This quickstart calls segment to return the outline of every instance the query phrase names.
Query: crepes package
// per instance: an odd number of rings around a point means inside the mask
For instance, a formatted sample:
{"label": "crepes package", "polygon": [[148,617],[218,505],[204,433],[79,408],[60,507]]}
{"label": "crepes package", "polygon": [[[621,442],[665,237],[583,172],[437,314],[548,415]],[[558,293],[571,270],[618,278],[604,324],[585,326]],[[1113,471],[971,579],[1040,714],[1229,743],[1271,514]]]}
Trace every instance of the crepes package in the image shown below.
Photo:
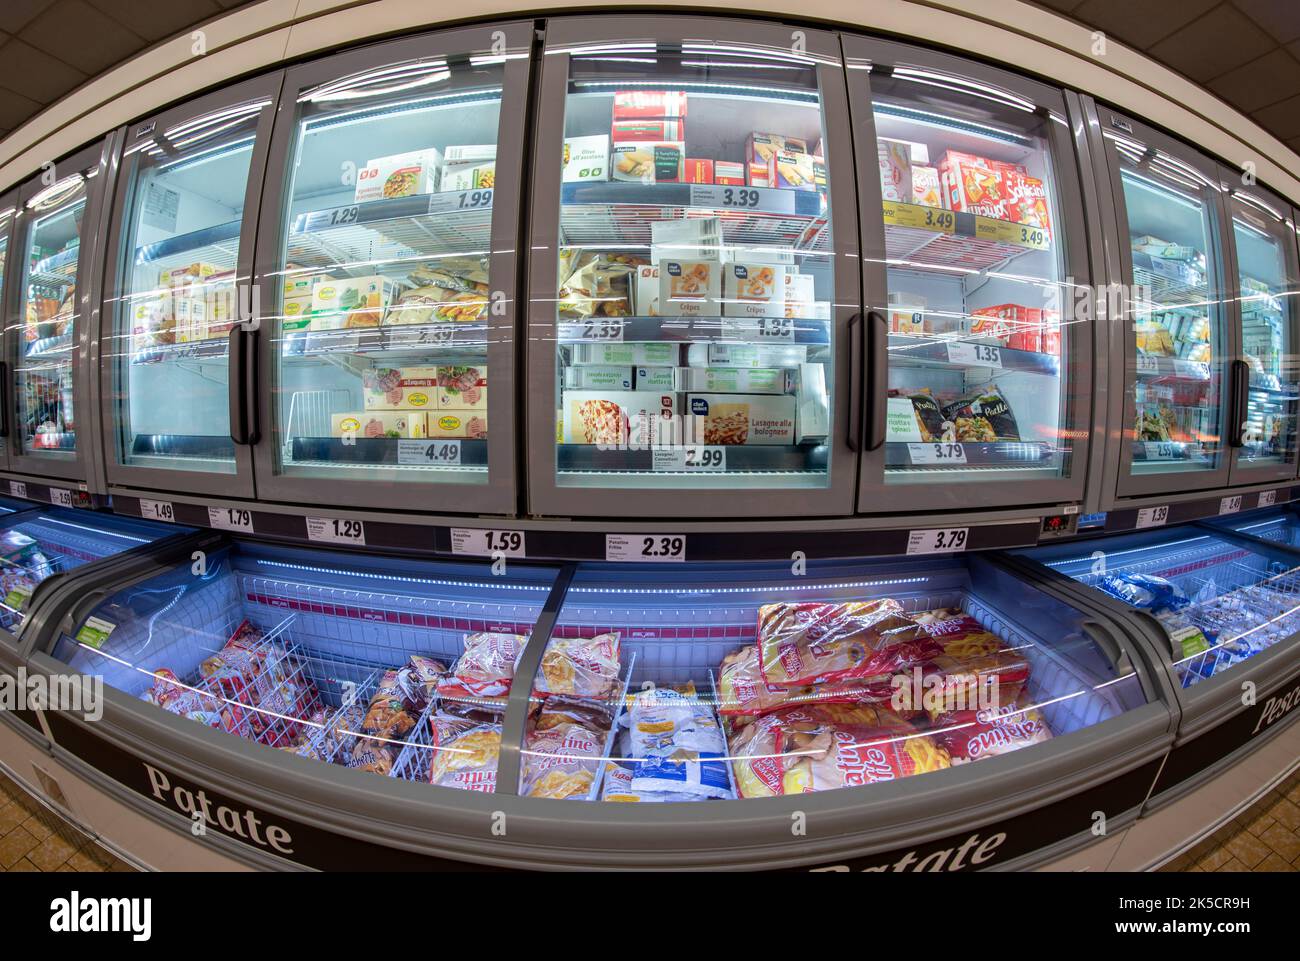
{"label": "crepes package", "polygon": [[543,655],[535,690],[539,694],[561,694],[602,699],[611,697],[618,689],[620,668],[620,636],[617,631],[588,638],[551,638]]}

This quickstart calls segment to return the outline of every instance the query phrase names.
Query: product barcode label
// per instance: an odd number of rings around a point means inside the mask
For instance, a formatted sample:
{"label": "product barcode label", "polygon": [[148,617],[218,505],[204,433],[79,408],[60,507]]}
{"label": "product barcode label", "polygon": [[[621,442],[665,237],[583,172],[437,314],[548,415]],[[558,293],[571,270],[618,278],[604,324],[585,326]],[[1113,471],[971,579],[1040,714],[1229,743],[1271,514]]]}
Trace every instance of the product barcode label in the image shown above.
{"label": "product barcode label", "polygon": [[20,498],[27,498],[27,488],[24,482],[11,481],[9,486],[12,496]]}
{"label": "product barcode label", "polygon": [[914,530],[910,532],[907,548],[907,555],[920,554],[949,553],[965,551],[969,528],[955,528],[953,529],[940,529]]}
{"label": "product barcode label", "polygon": [[461,464],[461,442],[457,440],[423,440],[403,439],[398,441],[398,464],[406,465],[457,466]]}
{"label": "product barcode label", "polygon": [[72,493],[70,489],[50,487],[49,491],[51,503],[59,506],[72,507],[73,503]]}
{"label": "product barcode label", "polygon": [[250,510],[242,508],[214,508],[208,508],[209,525],[214,528],[232,531],[245,532],[254,532],[253,516]]}
{"label": "product barcode label", "polygon": [[334,518],[306,517],[307,536],[309,540],[321,542],[360,545],[365,545],[365,536],[364,523],[358,520]]}
{"label": "product barcode label", "polygon": [[1258,507],[1270,507],[1275,505],[1277,493],[1275,490],[1259,492]]}
{"label": "product barcode label", "polygon": [[1219,506],[1219,514],[1223,515],[1235,513],[1240,511],[1242,507],[1242,497],[1240,494],[1221,498]]}
{"label": "product barcode label", "polygon": [[515,530],[477,529],[451,528],[452,553],[459,554],[493,557],[497,556],[522,557],[526,555],[524,532]]}
{"label": "product barcode label", "polygon": [[171,502],[141,499],[140,504],[141,517],[170,523],[175,521],[174,507]]}
{"label": "product barcode label", "polygon": [[1139,509],[1135,527],[1139,529],[1167,524],[1169,507],[1167,506],[1154,507]]}
{"label": "product barcode label", "polygon": [[657,471],[695,471],[725,471],[727,451],[726,446],[685,446],[687,447],[657,448],[652,449],[652,470]]}
{"label": "product barcode label", "polygon": [[932,443],[908,443],[908,449],[910,462],[915,465],[925,465],[946,464],[963,465],[967,463],[966,453],[961,443],[934,442]]}
{"label": "product barcode label", "polygon": [[999,368],[1003,367],[1001,351],[999,347],[993,345],[961,342],[950,342],[947,347],[949,362],[955,364]]}
{"label": "product barcode label", "polygon": [[686,557],[686,536],[678,534],[606,534],[606,562],[683,562]]}

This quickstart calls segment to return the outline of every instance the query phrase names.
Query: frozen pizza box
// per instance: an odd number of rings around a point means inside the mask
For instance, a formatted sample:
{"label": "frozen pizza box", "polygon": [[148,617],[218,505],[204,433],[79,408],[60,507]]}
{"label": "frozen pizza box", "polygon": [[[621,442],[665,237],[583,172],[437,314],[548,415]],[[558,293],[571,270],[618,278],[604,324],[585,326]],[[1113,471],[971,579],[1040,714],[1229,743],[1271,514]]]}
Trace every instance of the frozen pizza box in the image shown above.
{"label": "frozen pizza box", "polygon": [[354,199],[358,203],[363,202],[432,193],[438,190],[440,173],[443,163],[442,153],[433,147],[424,150],[408,152],[369,160],[363,168],[358,171]]}
{"label": "frozen pizza box", "polygon": [[427,436],[433,438],[483,439],[488,435],[488,419],[486,411],[465,409],[441,409],[427,414],[428,430]]}
{"label": "frozen pizza box", "polygon": [[579,343],[572,346],[572,364],[582,364],[645,366],[677,366],[679,358],[679,344],[666,342],[624,342],[620,343]]}
{"label": "frozen pizza box", "polygon": [[737,367],[754,368],[775,367],[784,368],[793,367],[807,360],[807,345],[768,345],[693,343],[687,347],[687,364],[693,367]]}
{"label": "frozen pizza box", "polygon": [[678,423],[681,395],[671,391],[612,391],[566,390],[562,393],[563,411],[563,442],[571,444],[643,448],[671,436]]}
{"label": "frozen pizza box", "polygon": [[725,393],[784,394],[787,389],[786,370],[776,368],[699,367],[683,367],[676,370],[676,386],[678,390],[694,392]]}
{"label": "frozen pizza box", "polygon": [[363,411],[331,414],[331,436],[342,438],[354,437],[371,438],[422,438],[427,436],[426,412],[422,411]]}
{"label": "frozen pizza box", "polygon": [[691,421],[690,430],[697,442],[707,445],[789,445],[795,442],[797,404],[795,396],[786,395],[687,393],[685,410]]}
{"label": "frozen pizza box", "polygon": [[[563,385],[565,389],[592,390],[632,390],[634,385],[634,368],[630,366],[616,365],[583,365],[565,367],[563,373]],[[659,368],[642,368],[648,370]],[[671,388],[671,378],[668,386]]]}

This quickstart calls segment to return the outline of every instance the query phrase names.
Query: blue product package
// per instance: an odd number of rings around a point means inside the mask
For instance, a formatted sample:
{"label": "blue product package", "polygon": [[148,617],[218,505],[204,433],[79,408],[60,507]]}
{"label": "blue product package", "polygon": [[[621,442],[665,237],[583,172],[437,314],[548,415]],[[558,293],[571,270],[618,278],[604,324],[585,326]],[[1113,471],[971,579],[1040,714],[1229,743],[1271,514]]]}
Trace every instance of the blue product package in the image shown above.
{"label": "blue product package", "polygon": [[1154,575],[1117,571],[1100,575],[1096,585],[1106,593],[1135,607],[1155,612],[1180,610],[1190,605],[1190,600],[1182,589],[1166,579]]}

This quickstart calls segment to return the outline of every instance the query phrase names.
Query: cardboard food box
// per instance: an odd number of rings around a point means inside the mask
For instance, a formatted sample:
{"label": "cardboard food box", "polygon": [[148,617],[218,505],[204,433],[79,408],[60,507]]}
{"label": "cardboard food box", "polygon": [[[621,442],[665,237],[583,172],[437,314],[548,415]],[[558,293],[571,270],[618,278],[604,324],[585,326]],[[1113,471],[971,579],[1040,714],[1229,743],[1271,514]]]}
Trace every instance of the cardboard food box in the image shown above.
{"label": "cardboard food box", "polygon": [[677,389],[677,375],[678,368],[667,366],[640,366],[635,369],[635,389],[639,390],[670,391]]}
{"label": "cardboard food box", "polygon": [[969,339],[977,342],[1004,345],[1014,329],[1013,322],[1005,311],[1006,305],[978,309],[971,311]]}
{"label": "cardboard food box", "polygon": [[572,363],[577,364],[648,366],[676,366],[679,358],[679,344],[667,342],[625,342],[621,343],[580,343],[572,346]]}
{"label": "cardboard food box", "polygon": [[686,118],[687,114],[687,96],[685,92],[669,90],[656,91],[652,90],[633,90],[629,91],[616,91],[613,96],[612,116],[615,120],[628,119]]}
{"label": "cardboard food box", "polygon": [[824,365],[819,363],[801,363],[793,373],[794,389],[797,402],[796,443],[823,441],[830,433],[830,407]]}
{"label": "cardboard food box", "polygon": [[205,300],[199,297],[175,297],[171,297],[171,307],[176,321],[175,328],[177,343],[191,343],[208,339],[208,329]]}
{"label": "cardboard food box", "polygon": [[721,185],[741,186],[746,184],[746,164],[742,162],[722,161],[714,161],[714,183]]}
{"label": "cardboard food box", "polygon": [[[617,365],[582,365],[565,367],[563,371],[563,387],[568,390],[634,390],[635,376],[633,367]],[[671,390],[672,383],[670,377],[668,386]],[[659,368],[641,368],[646,371]]]}
{"label": "cardboard food box", "polygon": [[304,297],[310,299],[313,288],[317,283],[334,279],[330,274],[322,272],[308,272],[285,275],[282,287],[282,295],[285,300]]}
{"label": "cardboard food box", "polygon": [[689,158],[685,160],[683,182],[694,184],[714,184],[714,163],[711,159]]}
{"label": "cardboard food box", "polygon": [[721,282],[722,266],[717,260],[687,260],[665,259],[660,262],[660,280],[659,307],[662,316],[721,316]]}
{"label": "cardboard food box", "polygon": [[564,443],[597,445],[605,447],[628,446],[642,448],[670,439],[678,424],[680,395],[670,391],[566,391],[561,395],[564,407]]}
{"label": "cardboard food box", "polygon": [[203,281],[212,275],[218,272],[216,266],[205,262],[198,262],[169,269],[160,272],[159,277],[160,286],[165,287],[190,284]]}
{"label": "cardboard food box", "polygon": [[610,140],[614,142],[630,142],[647,141],[656,142],[685,140],[685,121],[680,119],[614,119],[611,124]]}
{"label": "cardboard food box", "polygon": [[357,203],[437,192],[443,160],[442,154],[434,147],[423,150],[408,152],[369,160],[358,172],[354,198]]}
{"label": "cardboard food box", "polygon": [[1013,222],[1042,229],[1050,238],[1051,228],[1045,186],[1041,180],[1027,175],[1023,167],[999,164],[1002,175],[1009,220]]}
{"label": "cardboard food box", "polygon": [[926,299],[918,295],[900,292],[890,292],[889,297],[889,332],[904,335],[924,335],[928,329],[925,315]]}
{"label": "cardboard food box", "polygon": [[722,222],[718,216],[675,220],[651,221],[651,262],[657,265],[665,258],[684,260],[722,260]]}
{"label": "cardboard food box", "polygon": [[768,161],[768,186],[781,189],[791,189],[812,191],[817,189],[815,166],[815,159],[807,153],[784,151],[776,151]]}
{"label": "cardboard food box", "polygon": [[610,138],[603,135],[570,137],[564,140],[563,169],[562,182],[603,181],[609,180]]}
{"label": "cardboard food box", "polygon": [[786,267],[777,265],[747,263],[728,263],[723,270],[723,315],[749,317],[785,317]]}
{"label": "cardboard food box", "polygon": [[488,419],[486,411],[461,409],[448,409],[428,413],[427,417],[428,423],[427,436],[433,438],[485,439],[488,434]]}
{"label": "cardboard food box", "polygon": [[659,302],[659,284],[660,272],[658,264],[638,265],[633,280],[633,311],[638,316],[656,316],[660,315]]}
{"label": "cardboard food box", "polygon": [[808,146],[806,141],[800,138],[790,137],[778,134],[759,132],[753,132],[746,138],[746,161],[767,165],[772,156],[777,152],[808,153]]}
{"label": "cardboard food box", "polygon": [[797,408],[795,397],[788,395],[689,393],[686,397],[686,412],[692,422],[689,426],[694,441],[707,445],[785,445],[794,443]]}
{"label": "cardboard food box", "polygon": [[682,181],[685,152],[685,141],[612,143],[610,163],[614,181],[645,183],[677,183]]}
{"label": "cardboard food box", "polygon": [[769,173],[769,169],[766,163],[752,161],[746,163],[746,182],[748,186],[765,188],[770,186]]}
{"label": "cardboard food box", "polygon": [[282,309],[281,329],[286,332],[306,330],[310,328],[311,320],[311,296],[288,298],[283,302]]}
{"label": "cardboard food box", "polygon": [[496,144],[483,144],[479,145],[449,145],[444,152],[444,161],[445,165],[468,164],[476,164],[495,160],[497,151]]}
{"label": "cardboard food box", "polygon": [[942,208],[943,200],[940,176],[937,168],[929,165],[912,165],[911,170],[911,177],[912,203],[924,206]]}
{"label": "cardboard food box", "polygon": [[133,299],[131,310],[132,325],[131,329],[133,354],[168,341],[159,339],[165,334],[174,340],[174,322],[169,318],[164,323],[164,317],[167,312],[166,297],[162,295],[154,295],[140,299]]}
{"label": "cardboard food box", "polygon": [[427,436],[426,416],[424,411],[364,411],[331,414],[331,437],[395,438],[422,438]]}
{"label": "cardboard food box", "polygon": [[438,368],[431,366],[410,366],[397,368],[373,368],[367,371],[362,379],[363,405],[366,411],[387,410],[424,410],[437,408]]}
{"label": "cardboard food box", "polygon": [[692,392],[755,394],[785,394],[788,386],[785,369],[772,368],[708,367],[685,367],[676,369],[676,390]]}
{"label": "cardboard food box", "polygon": [[784,316],[792,318],[811,318],[813,313],[813,305],[815,298],[815,278],[811,275],[797,273],[791,267],[785,270],[785,293]]}
{"label": "cardboard food box", "polygon": [[790,344],[772,345],[693,343],[688,345],[686,362],[692,366],[761,368],[768,367],[793,367],[807,361],[807,346]]}
{"label": "cardboard food box", "polygon": [[372,275],[364,277],[323,280],[313,285],[311,298],[312,328],[319,330],[342,329],[352,327],[378,326],[384,310],[392,301],[396,288],[395,281],[381,275]]}
{"label": "cardboard food box", "polygon": [[488,372],[486,366],[457,365],[446,365],[436,367],[437,392],[436,405],[441,409],[486,410],[488,401]]}
{"label": "cardboard food box", "polygon": [[910,148],[903,142],[882,138],[878,138],[878,159],[881,181],[882,201],[909,203],[913,203]]}
{"label": "cardboard food box", "polygon": [[493,189],[495,185],[495,161],[472,165],[458,165],[445,167],[442,174],[440,188],[441,192],[465,190],[480,190]]}

